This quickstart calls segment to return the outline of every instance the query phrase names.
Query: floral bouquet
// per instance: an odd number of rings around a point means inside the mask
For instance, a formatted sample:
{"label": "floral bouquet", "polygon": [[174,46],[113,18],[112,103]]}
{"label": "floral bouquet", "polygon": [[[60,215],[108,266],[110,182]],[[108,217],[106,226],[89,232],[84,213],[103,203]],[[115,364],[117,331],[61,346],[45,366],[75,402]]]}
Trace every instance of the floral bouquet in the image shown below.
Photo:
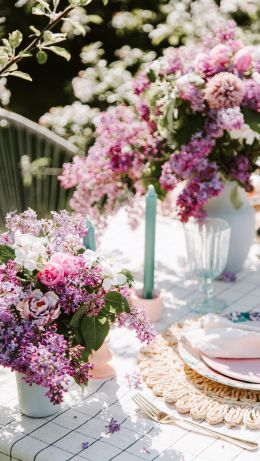
{"label": "floral bouquet", "polygon": [[[166,55],[150,64],[134,81],[136,99],[136,105],[111,108],[101,116],[97,130],[95,144],[91,147],[87,158],[75,157],[72,164],[66,164],[60,181],[64,187],[76,187],[71,204],[76,211],[85,213],[85,208],[93,207],[96,214],[109,214],[124,203],[129,203],[146,190],[147,184],[153,183],[161,199],[178,185],[183,185],[178,192],[177,207],[180,220],[185,222],[192,216],[201,216],[209,199],[220,194],[226,181],[234,181],[248,191],[252,190],[250,179],[251,173],[257,168],[256,161],[259,155],[260,109],[260,51],[258,46],[247,46],[236,37],[236,24],[232,21],[223,28],[207,38],[198,46],[186,46],[168,49]],[[231,195],[236,202],[236,193]]]}
{"label": "floral bouquet", "polygon": [[7,232],[0,235],[0,365],[21,373],[28,384],[34,383],[46,388],[46,394],[53,403],[61,403],[69,381],[69,377],[73,377],[77,383],[84,384],[90,379],[92,365],[88,362],[90,354],[101,347],[109,332],[112,323],[134,329],[140,341],[148,342],[153,338],[154,332],[147,320],[145,313],[132,306],[130,302],[130,289],[133,279],[131,273],[112,261],[95,252],[85,249],[82,243],[86,230],[83,219],[63,211],[59,213],[53,212],[51,219],[38,220],[35,212],[30,209],[21,214],[14,212],[8,214],[6,220]]}

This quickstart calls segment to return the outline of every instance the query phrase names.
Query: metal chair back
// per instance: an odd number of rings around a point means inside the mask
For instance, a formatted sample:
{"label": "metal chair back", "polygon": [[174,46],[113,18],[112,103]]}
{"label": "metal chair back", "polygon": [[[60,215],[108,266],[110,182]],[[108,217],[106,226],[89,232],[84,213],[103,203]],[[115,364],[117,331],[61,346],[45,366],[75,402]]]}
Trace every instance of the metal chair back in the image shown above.
{"label": "metal chair back", "polygon": [[52,210],[58,210],[67,208],[70,192],[60,187],[57,177],[60,172],[64,162],[69,162],[77,152],[77,148],[69,142],[58,136],[49,130],[22,116],[4,109],[0,108],[0,228],[3,225],[6,213],[11,210],[22,211],[29,207],[34,209],[40,217],[46,216]]}

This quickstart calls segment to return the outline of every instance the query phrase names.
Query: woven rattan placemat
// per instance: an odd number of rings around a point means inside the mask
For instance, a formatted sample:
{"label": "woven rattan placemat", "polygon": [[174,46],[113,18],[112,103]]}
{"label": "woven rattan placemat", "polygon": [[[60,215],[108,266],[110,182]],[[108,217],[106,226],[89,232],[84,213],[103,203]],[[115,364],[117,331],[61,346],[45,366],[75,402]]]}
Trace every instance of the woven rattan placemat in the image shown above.
{"label": "woven rattan placemat", "polygon": [[189,323],[183,323],[181,324],[175,324],[158,336],[151,345],[142,347],[139,358],[139,365],[141,374],[148,387],[150,387],[155,395],[163,398],[166,403],[175,407],[179,413],[188,414],[193,418],[197,420],[205,420],[210,424],[224,423],[229,427],[235,427],[243,425],[247,428],[254,429],[260,429],[260,392],[256,391],[244,390],[215,382],[198,374],[186,365],[179,356],[177,351],[178,341],[185,327],[192,325]]}

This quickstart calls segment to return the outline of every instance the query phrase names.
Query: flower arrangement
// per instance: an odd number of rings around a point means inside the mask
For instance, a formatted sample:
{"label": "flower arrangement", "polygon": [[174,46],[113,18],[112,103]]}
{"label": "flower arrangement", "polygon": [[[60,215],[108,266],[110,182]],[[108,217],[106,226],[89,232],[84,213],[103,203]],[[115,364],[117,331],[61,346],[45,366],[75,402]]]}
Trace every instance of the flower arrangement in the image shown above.
{"label": "flower arrangement", "polygon": [[92,366],[88,360],[92,352],[100,348],[109,332],[111,324],[123,326],[136,331],[138,338],[144,342],[148,342],[154,337],[154,331],[147,320],[145,313],[130,304],[130,289],[133,280],[131,273],[122,268],[120,264],[97,253],[85,249],[82,243],[86,231],[83,219],[64,211],[59,213],[53,212],[50,219],[38,220],[35,212],[29,209],[21,214],[10,212],[6,219],[7,232],[0,235],[0,365],[23,374],[24,380],[29,384],[35,383],[46,388],[46,394],[54,404],[61,402],[71,376],[80,384],[86,384],[90,377]]}
{"label": "flower arrangement", "polygon": [[[128,107],[123,105],[110,109],[101,115],[96,134],[96,141],[90,149],[88,158],[75,158],[71,165],[65,165],[61,180],[63,187],[77,186],[71,204],[76,211],[84,212],[86,207],[94,207],[97,213],[109,213],[138,195],[142,194],[149,182],[154,184],[161,199],[180,184],[182,188],[177,197],[177,206],[179,218],[184,222],[192,216],[199,216],[204,213],[204,208],[209,199],[220,194],[226,181],[235,181],[247,191],[253,190],[250,180],[251,173],[257,168],[256,161],[259,154],[260,109],[260,65],[259,46],[245,46],[242,41],[237,39],[235,22],[231,21],[226,27],[209,36],[198,47],[190,46],[169,49],[166,54],[147,67],[134,81],[134,88],[138,99],[135,106]],[[233,194],[234,202],[237,195]]]}

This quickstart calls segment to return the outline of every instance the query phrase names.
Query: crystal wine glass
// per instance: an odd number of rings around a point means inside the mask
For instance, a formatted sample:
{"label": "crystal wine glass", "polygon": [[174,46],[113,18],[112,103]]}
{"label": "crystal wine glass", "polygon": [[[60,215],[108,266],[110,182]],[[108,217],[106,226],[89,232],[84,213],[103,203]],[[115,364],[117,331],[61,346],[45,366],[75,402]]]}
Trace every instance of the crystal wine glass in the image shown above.
{"label": "crystal wine glass", "polygon": [[203,218],[189,221],[184,227],[188,261],[192,273],[202,282],[199,288],[201,295],[190,302],[189,305],[190,310],[200,313],[218,312],[222,312],[227,306],[225,301],[214,296],[215,290],[212,281],[220,275],[224,270],[227,263],[227,259],[228,255],[230,238],[230,228],[227,222],[221,219],[209,218]]}

